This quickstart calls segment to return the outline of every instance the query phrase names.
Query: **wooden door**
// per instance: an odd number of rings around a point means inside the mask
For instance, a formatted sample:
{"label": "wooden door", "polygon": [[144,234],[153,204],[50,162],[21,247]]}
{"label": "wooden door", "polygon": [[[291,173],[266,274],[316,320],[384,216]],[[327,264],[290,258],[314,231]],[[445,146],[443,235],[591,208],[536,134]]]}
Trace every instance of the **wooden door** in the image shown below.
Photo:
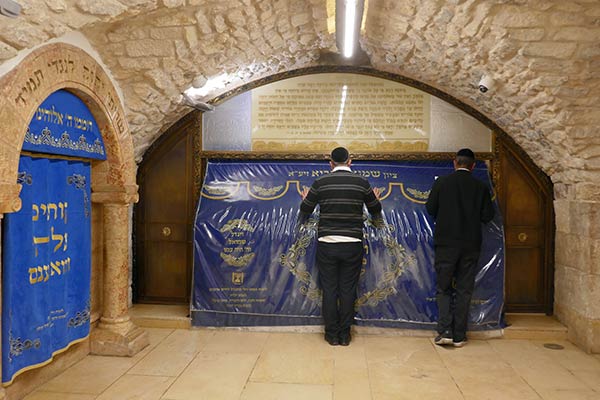
{"label": "wooden door", "polygon": [[190,297],[192,268],[193,214],[193,134],[195,123],[189,118],[184,118],[163,135],[164,139],[148,151],[138,171],[138,179],[140,198],[135,210],[135,247],[136,251],[134,261],[134,301],[150,303],[188,303]]}
{"label": "wooden door", "polygon": [[500,139],[497,151],[499,172],[498,193],[500,206],[503,212],[505,233],[505,303],[507,312],[535,312],[551,314],[553,303],[553,248],[554,230],[552,201],[553,195],[551,183],[533,164],[523,152],[516,148],[516,144],[506,139]]}

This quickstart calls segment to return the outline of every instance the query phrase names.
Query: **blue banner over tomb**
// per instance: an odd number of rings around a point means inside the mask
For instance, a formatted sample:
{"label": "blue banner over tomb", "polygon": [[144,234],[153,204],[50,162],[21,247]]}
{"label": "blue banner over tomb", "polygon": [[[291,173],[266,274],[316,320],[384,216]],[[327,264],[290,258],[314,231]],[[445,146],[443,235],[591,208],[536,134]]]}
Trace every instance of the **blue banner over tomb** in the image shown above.
{"label": "blue banner over tomb", "polygon": [[[195,221],[194,246],[194,287],[191,307],[193,325],[209,326],[292,325],[321,324],[321,295],[315,263],[317,211],[301,229],[296,228],[302,188],[310,186],[316,177],[329,172],[328,164],[312,162],[209,162]],[[365,239],[366,253],[361,273],[356,311],[357,323],[364,325],[427,329],[433,329],[437,320],[435,293],[434,253],[432,236],[434,224],[426,212],[424,205],[435,177],[453,172],[452,162],[353,162],[353,170],[367,178],[372,186],[381,189],[385,226],[377,228],[365,219]],[[470,329],[494,329],[500,327],[503,302],[504,260],[504,241],[501,217],[496,204],[496,218],[483,228],[483,243],[470,315]],[[472,173],[491,187],[486,165],[480,162]]]}
{"label": "blue banner over tomb", "polygon": [[44,153],[105,160],[106,156],[102,137],[98,126],[92,114],[83,101],[76,96],[64,90],[58,90],[50,95],[38,108],[29,125],[23,144],[23,150]]}
{"label": "blue banner over tomb", "polygon": [[21,372],[46,363],[55,355],[72,344],[87,337],[89,333],[90,311],[90,263],[91,247],[90,163],[84,162],[22,156],[19,165],[18,183],[22,185],[21,197],[22,209],[16,213],[7,214],[5,218],[3,244],[2,364],[2,382],[7,385]]}

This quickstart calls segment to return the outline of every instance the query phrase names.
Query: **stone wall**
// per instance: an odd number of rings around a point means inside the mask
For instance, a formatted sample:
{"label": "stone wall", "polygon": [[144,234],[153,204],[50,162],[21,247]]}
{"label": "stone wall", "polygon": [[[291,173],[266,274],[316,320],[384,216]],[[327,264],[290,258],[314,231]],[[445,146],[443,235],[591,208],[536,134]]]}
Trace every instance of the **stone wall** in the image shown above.
{"label": "stone wall", "polygon": [[[568,324],[572,337],[586,349],[599,351],[600,331],[600,274],[598,269],[596,215],[600,214],[599,192],[600,174],[600,63],[600,3],[596,0],[447,0],[370,0],[361,42],[373,68],[406,76],[435,87],[482,112],[511,136],[552,179],[556,186],[555,201],[557,238],[556,253],[556,309],[558,317]],[[123,92],[126,114],[132,135],[135,156],[138,161],[154,140],[170,125],[190,111],[180,103],[180,93],[192,84],[225,72],[230,76],[223,86],[208,94],[205,101],[243,84],[279,72],[333,61],[321,54],[335,50],[334,37],[327,29],[327,3],[323,0],[19,0],[24,8],[23,17],[17,20],[2,19],[0,26],[0,63],[21,51],[73,30],[82,32],[95,47]],[[482,74],[492,75],[497,83],[495,88],[482,95],[476,88]]]}
{"label": "stone wall", "polygon": [[556,229],[556,244],[555,291],[555,312],[558,318],[568,326],[569,339],[579,344],[586,350],[596,353],[600,353],[600,203],[596,201],[590,201],[577,195],[577,191],[573,187],[565,186],[559,187],[555,191]]}

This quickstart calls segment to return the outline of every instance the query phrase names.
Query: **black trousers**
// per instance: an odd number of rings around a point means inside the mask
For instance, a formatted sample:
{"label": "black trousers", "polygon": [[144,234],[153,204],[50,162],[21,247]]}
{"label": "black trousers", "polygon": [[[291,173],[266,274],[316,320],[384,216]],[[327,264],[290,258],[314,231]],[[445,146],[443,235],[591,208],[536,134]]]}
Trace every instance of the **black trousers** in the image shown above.
{"label": "black trousers", "polygon": [[317,242],[317,253],[316,257],[320,283],[323,292],[322,313],[325,325],[325,334],[329,338],[347,337],[350,333],[350,328],[354,319],[354,304],[356,300],[358,283],[364,250],[362,242],[334,243]]}
{"label": "black trousers", "polygon": [[465,339],[466,335],[470,304],[473,291],[480,250],[464,249],[447,246],[435,246],[435,269],[437,277],[437,302],[439,315],[437,331],[441,333],[448,331],[452,333],[455,341],[461,341]]}

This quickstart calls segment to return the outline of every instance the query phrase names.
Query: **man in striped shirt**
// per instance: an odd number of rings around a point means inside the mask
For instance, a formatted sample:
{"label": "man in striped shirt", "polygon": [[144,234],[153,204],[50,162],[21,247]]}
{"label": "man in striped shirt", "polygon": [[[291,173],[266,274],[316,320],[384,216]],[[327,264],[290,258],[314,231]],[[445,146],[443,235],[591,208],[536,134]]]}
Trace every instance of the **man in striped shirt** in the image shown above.
{"label": "man in striped shirt", "polygon": [[318,229],[317,254],[316,258],[323,295],[322,310],[325,326],[325,339],[329,344],[348,346],[351,340],[350,328],[354,319],[354,304],[356,299],[359,274],[364,253],[363,240],[363,203],[367,206],[369,213],[379,219],[382,208],[378,192],[373,190],[365,178],[352,172],[350,168],[351,162],[348,151],[343,146],[332,150],[330,164],[332,172],[315,180],[310,189],[306,188],[302,193],[303,199],[300,209],[302,219],[308,218],[318,203],[320,210]]}

